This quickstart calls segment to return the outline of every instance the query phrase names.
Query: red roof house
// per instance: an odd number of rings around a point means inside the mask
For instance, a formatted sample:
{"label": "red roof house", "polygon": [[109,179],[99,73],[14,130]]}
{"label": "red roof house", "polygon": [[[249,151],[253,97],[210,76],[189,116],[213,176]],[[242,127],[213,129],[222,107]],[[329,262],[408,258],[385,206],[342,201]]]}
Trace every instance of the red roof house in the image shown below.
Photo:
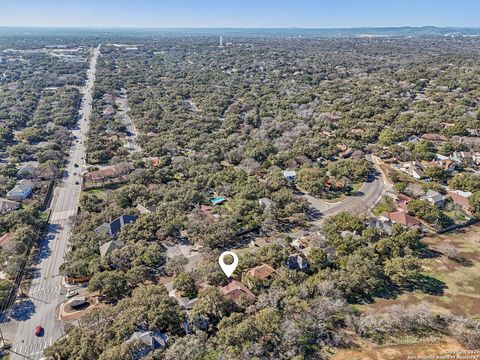
{"label": "red roof house", "polygon": [[248,301],[252,301],[255,300],[255,296],[244,284],[237,280],[233,280],[230,284],[220,288],[220,291],[226,296],[236,301],[240,299],[244,299]]}
{"label": "red roof house", "polygon": [[417,229],[421,227],[421,223],[418,219],[413,216],[410,215],[405,212],[400,211],[394,212],[388,212],[384,211],[383,213],[382,211],[381,217],[390,221],[396,224],[400,224],[404,226],[413,228],[417,228]]}

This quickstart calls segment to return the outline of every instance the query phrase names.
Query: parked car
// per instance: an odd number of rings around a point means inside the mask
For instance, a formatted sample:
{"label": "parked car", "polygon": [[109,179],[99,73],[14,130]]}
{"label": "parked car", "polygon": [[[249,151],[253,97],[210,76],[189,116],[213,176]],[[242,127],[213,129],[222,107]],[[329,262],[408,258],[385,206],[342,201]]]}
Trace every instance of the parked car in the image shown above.
{"label": "parked car", "polygon": [[41,336],[43,331],[43,330],[42,326],[38,325],[37,327],[36,325],[35,331],[35,335],[37,336]]}
{"label": "parked car", "polygon": [[66,296],[67,299],[79,294],[77,290],[69,290],[71,291],[67,291]]}

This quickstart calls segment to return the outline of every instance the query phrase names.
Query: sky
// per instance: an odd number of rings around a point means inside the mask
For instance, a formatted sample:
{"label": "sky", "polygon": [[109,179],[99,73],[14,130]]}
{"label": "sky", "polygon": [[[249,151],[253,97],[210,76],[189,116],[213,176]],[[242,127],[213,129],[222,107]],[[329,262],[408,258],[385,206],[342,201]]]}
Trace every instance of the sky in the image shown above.
{"label": "sky", "polygon": [[297,27],[308,28],[363,27],[407,26],[443,26],[480,27],[480,0],[0,0],[0,26],[84,27],[196,27],[205,28],[218,27],[273,28]]}

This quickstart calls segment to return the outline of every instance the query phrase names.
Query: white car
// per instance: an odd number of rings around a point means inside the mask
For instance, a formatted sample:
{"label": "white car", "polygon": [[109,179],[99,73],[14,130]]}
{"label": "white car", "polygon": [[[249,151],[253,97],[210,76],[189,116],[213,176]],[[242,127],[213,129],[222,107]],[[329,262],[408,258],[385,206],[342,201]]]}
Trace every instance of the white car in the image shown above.
{"label": "white car", "polygon": [[77,295],[79,294],[78,291],[74,290],[69,290],[71,291],[67,291],[66,296],[67,299]]}

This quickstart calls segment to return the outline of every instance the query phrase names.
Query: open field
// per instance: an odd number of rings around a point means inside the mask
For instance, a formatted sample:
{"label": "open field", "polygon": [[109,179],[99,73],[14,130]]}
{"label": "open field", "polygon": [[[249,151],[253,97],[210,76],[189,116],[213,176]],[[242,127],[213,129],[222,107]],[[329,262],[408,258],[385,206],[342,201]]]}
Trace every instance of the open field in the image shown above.
{"label": "open field", "polygon": [[[452,260],[441,254],[433,258],[423,260],[425,274],[435,278],[443,282],[445,287],[442,295],[437,296],[416,292],[406,292],[395,299],[377,299],[375,303],[358,307],[363,311],[376,311],[381,312],[390,306],[397,304],[411,305],[423,303],[428,305],[432,310],[448,314],[464,316],[474,318],[480,318],[480,225],[476,224],[465,230],[446,234],[427,237],[423,239],[433,250],[442,251],[442,245],[450,243],[458,249],[459,260]],[[336,353],[331,359],[335,360],[402,360],[414,355],[419,356],[433,356],[448,355],[447,351],[462,350],[461,345],[447,338],[444,342],[406,344],[385,346],[361,345],[362,350],[343,350]]]}
{"label": "open field", "polygon": [[457,248],[459,253],[459,260],[452,260],[441,254],[437,257],[423,260],[425,274],[433,277],[441,281],[445,284],[443,295],[438,296],[414,292],[407,292],[395,299],[381,299],[370,305],[364,306],[364,310],[382,311],[385,307],[400,303],[407,304],[414,304],[425,303],[435,311],[455,315],[478,318],[480,317],[480,225],[477,224],[461,231],[423,238],[431,249],[441,251],[442,246],[449,243]]}
{"label": "open field", "polygon": [[448,341],[439,343],[429,343],[407,344],[380,347],[372,349],[354,350],[345,350],[337,352],[332,358],[332,360],[405,360],[410,356],[438,356],[447,355],[451,352],[464,349],[457,342]]}

